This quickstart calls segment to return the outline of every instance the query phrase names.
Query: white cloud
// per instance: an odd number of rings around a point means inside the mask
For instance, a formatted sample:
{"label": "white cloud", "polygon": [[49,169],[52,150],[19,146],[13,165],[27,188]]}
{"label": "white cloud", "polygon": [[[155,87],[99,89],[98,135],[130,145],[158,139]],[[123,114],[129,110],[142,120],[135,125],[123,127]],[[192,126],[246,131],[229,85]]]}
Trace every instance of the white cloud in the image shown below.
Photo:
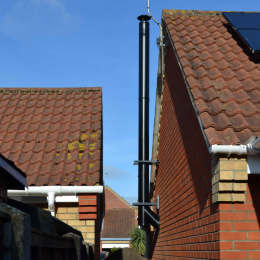
{"label": "white cloud", "polygon": [[63,3],[59,0],[20,0],[14,2],[10,9],[5,13],[3,17],[0,17],[0,31],[6,34],[15,38],[23,38],[54,35],[62,34],[75,29],[79,24],[79,18],[74,16],[68,12]]}
{"label": "white cloud", "polygon": [[128,174],[127,172],[123,170],[110,165],[104,165],[104,171],[103,169],[104,174],[104,178],[107,180],[116,179],[118,180],[118,178],[125,178]]}
{"label": "white cloud", "polygon": [[137,190],[138,179],[136,175],[136,174],[129,173],[129,172],[113,166],[111,165],[104,165],[104,171],[103,169],[104,175],[104,179],[105,185],[107,185],[113,189],[122,196],[125,197],[127,201],[131,201],[135,200],[136,202]]}

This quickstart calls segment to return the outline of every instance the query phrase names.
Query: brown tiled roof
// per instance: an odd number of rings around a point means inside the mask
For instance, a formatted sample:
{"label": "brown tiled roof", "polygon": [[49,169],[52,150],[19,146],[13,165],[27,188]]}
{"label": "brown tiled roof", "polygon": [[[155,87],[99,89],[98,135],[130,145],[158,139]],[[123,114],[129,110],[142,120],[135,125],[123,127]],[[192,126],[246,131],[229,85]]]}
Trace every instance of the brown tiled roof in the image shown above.
{"label": "brown tiled roof", "polygon": [[107,210],[105,215],[104,222],[104,227],[102,231],[101,237],[104,238],[129,238],[132,231],[135,226],[136,226],[135,213],[134,209],[126,208],[117,208],[119,209],[114,208],[116,209],[111,209]]}
{"label": "brown tiled roof", "polygon": [[170,37],[178,56],[189,87],[191,91],[192,97],[202,123],[203,128],[210,144],[244,144],[252,136],[260,136],[260,63],[256,63],[250,60],[249,57],[229,30],[226,21],[221,12],[211,12],[168,10],[163,10],[163,19],[167,27]]}
{"label": "brown tiled roof", "polygon": [[117,208],[133,208],[128,202],[123,199],[120,195],[110,188],[111,187],[106,186],[105,189],[105,206],[106,210]]}
{"label": "brown tiled roof", "polygon": [[19,88],[2,88],[0,91],[0,153],[10,160],[14,161],[17,166],[26,173],[28,185],[35,185],[39,186],[46,185],[93,185],[100,183],[102,176],[101,172],[102,166],[102,93],[101,88],[37,88],[31,89]]}

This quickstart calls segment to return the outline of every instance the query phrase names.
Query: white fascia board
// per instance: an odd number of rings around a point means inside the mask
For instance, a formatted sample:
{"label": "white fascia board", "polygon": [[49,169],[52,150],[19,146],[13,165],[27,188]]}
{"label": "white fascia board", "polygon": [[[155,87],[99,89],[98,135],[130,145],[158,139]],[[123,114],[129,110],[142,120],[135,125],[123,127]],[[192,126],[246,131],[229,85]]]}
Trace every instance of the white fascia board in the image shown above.
{"label": "white fascia board", "polygon": [[71,195],[67,196],[66,195],[62,196],[56,196],[55,198],[55,202],[60,203],[77,203],[78,201],[78,197],[76,196],[69,196]]}
{"label": "white fascia board", "polygon": [[[47,193],[45,196],[39,196],[33,195],[21,196],[12,194],[8,196],[19,201],[21,201],[27,203],[46,203],[48,202],[47,195],[48,197]],[[62,196],[56,196],[55,198],[55,202],[58,203],[78,203],[78,197],[76,196],[68,195],[64,195]],[[25,200],[21,199],[24,198]]]}
{"label": "white fascia board", "polygon": [[115,244],[117,243],[113,244],[108,243],[110,244],[106,244],[102,242],[102,249],[118,248],[128,248],[130,247],[129,243],[121,244]]}

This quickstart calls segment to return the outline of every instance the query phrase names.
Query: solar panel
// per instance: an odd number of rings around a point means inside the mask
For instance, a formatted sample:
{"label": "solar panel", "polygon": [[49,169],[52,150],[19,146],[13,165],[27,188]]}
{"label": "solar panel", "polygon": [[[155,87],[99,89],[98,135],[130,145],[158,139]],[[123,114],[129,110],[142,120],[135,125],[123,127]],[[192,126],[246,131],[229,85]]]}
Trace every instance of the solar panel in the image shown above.
{"label": "solar panel", "polygon": [[251,29],[260,29],[260,13],[252,13],[234,12],[224,12],[223,14],[224,16],[233,26],[234,27],[238,29],[246,29],[250,28]]}
{"label": "solar panel", "polygon": [[240,34],[245,40],[251,48],[252,53],[260,53],[260,29],[258,30],[253,29],[247,30],[243,29],[239,29],[238,31]]}
{"label": "solar panel", "polygon": [[224,12],[223,15],[231,25],[239,37],[249,48],[252,54],[255,54],[260,53],[260,13],[256,13],[236,12]]}

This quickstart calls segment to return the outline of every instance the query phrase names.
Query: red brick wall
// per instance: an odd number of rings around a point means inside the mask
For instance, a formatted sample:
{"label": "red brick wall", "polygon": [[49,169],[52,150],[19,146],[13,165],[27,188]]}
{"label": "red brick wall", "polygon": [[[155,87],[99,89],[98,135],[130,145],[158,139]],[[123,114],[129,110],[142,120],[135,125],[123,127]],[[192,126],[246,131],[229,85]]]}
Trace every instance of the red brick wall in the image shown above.
{"label": "red brick wall", "polygon": [[211,159],[197,119],[191,103],[180,70],[171,47],[169,45],[166,56],[166,72],[165,85],[163,93],[162,114],[160,125],[159,145],[158,156],[160,163],[156,178],[155,189],[155,195],[160,194],[160,232],[156,241],[153,253],[153,259],[219,259],[219,235],[218,231],[219,227],[219,215],[216,208],[211,203],[211,167],[210,163]]}
{"label": "red brick wall", "polygon": [[97,219],[98,207],[98,195],[94,194],[95,195],[89,194],[82,194],[78,196],[79,200],[79,219],[84,220],[86,220],[90,219],[95,220]]}
{"label": "red brick wall", "polygon": [[95,260],[99,260],[101,248],[100,247],[100,240],[101,230],[103,215],[103,195],[97,194],[82,194],[78,196],[79,198],[79,219],[82,220],[95,220],[95,246],[94,248]]}
{"label": "red brick wall", "polygon": [[260,176],[249,175],[247,194],[245,203],[223,204],[219,205],[220,211],[220,246],[221,254],[220,252],[221,259],[237,259],[235,260],[244,259],[260,259],[260,231],[259,227],[260,213],[260,205],[259,201],[260,195]]}

